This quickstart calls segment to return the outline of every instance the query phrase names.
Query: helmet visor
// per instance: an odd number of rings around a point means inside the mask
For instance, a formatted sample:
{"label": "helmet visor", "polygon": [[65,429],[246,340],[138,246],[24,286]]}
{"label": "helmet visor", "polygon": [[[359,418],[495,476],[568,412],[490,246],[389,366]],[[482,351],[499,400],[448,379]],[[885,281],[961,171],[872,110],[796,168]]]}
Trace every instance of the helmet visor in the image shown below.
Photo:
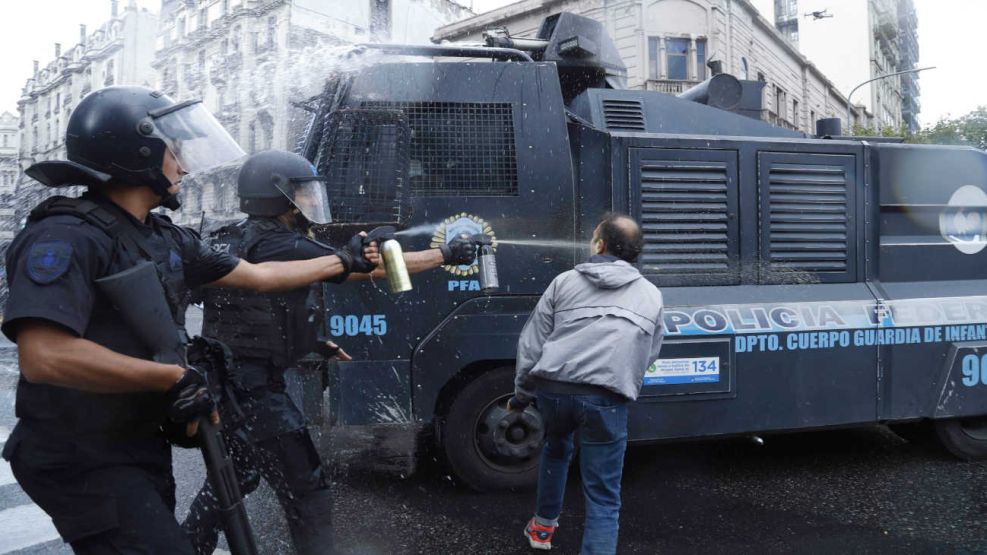
{"label": "helmet visor", "polygon": [[331,215],[327,192],[323,179],[317,176],[308,176],[297,178],[289,178],[286,182],[276,183],[277,187],[302,214],[307,220],[313,224],[321,225],[331,223]]}
{"label": "helmet visor", "polygon": [[199,101],[164,113],[156,116],[152,114],[155,126],[154,135],[162,139],[174,155],[181,166],[187,173],[199,173],[232,162],[246,155],[238,144],[208,110]]}

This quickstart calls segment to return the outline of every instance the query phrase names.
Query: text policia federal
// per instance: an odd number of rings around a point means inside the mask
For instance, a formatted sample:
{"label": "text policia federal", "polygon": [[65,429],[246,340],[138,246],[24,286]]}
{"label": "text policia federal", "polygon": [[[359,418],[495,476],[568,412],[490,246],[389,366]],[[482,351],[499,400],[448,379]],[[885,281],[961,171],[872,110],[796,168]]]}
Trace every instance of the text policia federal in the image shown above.
{"label": "text policia federal", "polygon": [[987,297],[968,298],[936,298],[876,303],[871,301],[815,302],[782,304],[709,306],[671,309],[664,314],[664,322],[669,336],[737,335],[733,344],[737,353],[925,343],[987,339],[987,326],[981,324],[987,317]]}

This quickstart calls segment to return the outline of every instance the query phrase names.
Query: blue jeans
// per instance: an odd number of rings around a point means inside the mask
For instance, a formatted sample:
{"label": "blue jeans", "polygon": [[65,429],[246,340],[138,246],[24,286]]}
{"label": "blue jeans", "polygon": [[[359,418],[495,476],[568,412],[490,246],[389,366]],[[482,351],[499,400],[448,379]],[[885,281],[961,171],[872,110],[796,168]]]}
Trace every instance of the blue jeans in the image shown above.
{"label": "blue jeans", "polygon": [[616,554],[619,524],[620,488],[627,437],[627,403],[598,395],[570,395],[539,392],[537,397],[538,409],[545,423],[545,443],[540,464],[537,497],[536,520],[545,525],[556,524],[561,513],[568,470],[573,451],[574,437],[578,439],[580,448],[580,471],[586,508],[585,524],[581,550],[582,555]]}

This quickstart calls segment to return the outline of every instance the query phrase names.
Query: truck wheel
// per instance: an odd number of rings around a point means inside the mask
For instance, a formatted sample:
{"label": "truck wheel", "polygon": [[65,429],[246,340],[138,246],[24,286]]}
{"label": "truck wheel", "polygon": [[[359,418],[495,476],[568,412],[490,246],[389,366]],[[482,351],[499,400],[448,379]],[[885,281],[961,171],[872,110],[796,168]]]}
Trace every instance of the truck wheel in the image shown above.
{"label": "truck wheel", "polygon": [[443,435],[443,447],[447,460],[457,478],[467,486],[479,491],[528,488],[537,483],[537,472],[543,437],[542,418],[532,406],[523,413],[509,413],[504,407],[514,391],[514,368],[504,367],[487,372],[471,382],[460,392],[451,405]]}
{"label": "truck wheel", "polygon": [[943,447],[956,457],[970,461],[987,459],[987,416],[942,420],[935,421],[934,426],[939,440]]}

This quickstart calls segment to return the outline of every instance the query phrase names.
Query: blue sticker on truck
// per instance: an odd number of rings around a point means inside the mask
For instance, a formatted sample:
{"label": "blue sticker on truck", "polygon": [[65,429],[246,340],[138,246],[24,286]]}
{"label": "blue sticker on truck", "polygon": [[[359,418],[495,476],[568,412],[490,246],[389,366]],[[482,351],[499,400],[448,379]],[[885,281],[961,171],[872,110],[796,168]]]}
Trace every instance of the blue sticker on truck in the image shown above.
{"label": "blue sticker on truck", "polygon": [[647,369],[644,379],[644,386],[653,385],[685,384],[700,383],[714,383],[720,381],[720,357],[698,357],[696,358],[682,358],[658,359]]}

